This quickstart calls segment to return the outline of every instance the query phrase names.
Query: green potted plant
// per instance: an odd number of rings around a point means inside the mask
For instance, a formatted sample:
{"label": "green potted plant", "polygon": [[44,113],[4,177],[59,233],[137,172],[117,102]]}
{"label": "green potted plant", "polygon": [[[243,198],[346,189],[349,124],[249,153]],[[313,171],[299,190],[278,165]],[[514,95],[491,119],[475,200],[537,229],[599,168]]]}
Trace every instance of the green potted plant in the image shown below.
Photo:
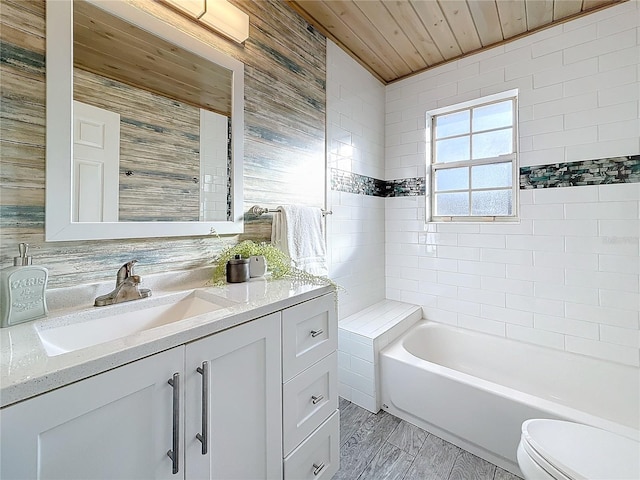
{"label": "green potted plant", "polygon": [[244,258],[248,258],[255,255],[261,255],[265,257],[267,265],[267,271],[273,279],[289,278],[317,285],[330,285],[337,287],[335,283],[327,277],[314,275],[299,269],[292,265],[291,259],[280,250],[268,243],[256,243],[250,240],[246,240],[227,248],[222,251],[217,258],[212,280],[215,285],[220,285],[225,283],[226,275],[226,265],[229,260],[235,258],[235,255],[240,255]]}

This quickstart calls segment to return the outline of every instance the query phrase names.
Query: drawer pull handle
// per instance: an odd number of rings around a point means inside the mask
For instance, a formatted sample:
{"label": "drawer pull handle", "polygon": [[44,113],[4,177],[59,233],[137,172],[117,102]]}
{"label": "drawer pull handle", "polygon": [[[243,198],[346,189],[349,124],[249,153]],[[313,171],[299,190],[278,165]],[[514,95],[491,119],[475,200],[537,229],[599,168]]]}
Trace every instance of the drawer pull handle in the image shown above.
{"label": "drawer pull handle", "polygon": [[309,333],[312,335],[310,336],[314,338],[324,333],[322,329],[318,329],[320,330],[313,330]]}
{"label": "drawer pull handle", "polygon": [[324,470],[325,465],[324,463],[320,463],[319,465],[315,463],[313,465],[314,469],[313,473],[315,477],[316,476],[320,473],[323,468]]}
{"label": "drawer pull handle", "polygon": [[315,406],[317,404],[324,399],[324,397],[323,395],[319,395],[317,396],[315,395],[311,397],[312,401],[312,402]]}

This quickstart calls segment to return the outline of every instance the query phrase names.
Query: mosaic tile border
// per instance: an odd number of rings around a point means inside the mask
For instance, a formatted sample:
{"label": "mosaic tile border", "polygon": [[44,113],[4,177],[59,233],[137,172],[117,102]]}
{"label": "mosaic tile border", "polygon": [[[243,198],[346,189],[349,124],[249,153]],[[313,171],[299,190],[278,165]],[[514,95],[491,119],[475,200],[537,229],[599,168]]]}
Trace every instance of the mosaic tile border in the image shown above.
{"label": "mosaic tile border", "polygon": [[416,178],[409,178],[386,181],[386,192],[385,197],[395,197],[414,196],[425,195],[426,191],[426,179],[423,177],[418,177]]}
{"label": "mosaic tile border", "polygon": [[562,187],[627,183],[640,183],[640,155],[625,156],[545,165],[520,168],[520,189],[532,189]]}
{"label": "mosaic tile border", "polygon": [[[640,155],[625,156],[525,167],[520,167],[520,176],[519,185],[520,189],[533,189],[625,183],[640,183]],[[399,197],[425,195],[426,191],[426,179],[422,177],[401,179],[386,181],[363,175],[331,168],[331,189],[335,191],[383,197]]]}
{"label": "mosaic tile border", "polygon": [[331,190],[357,194],[382,197],[386,196],[386,182],[375,178],[333,168],[331,170]]}
{"label": "mosaic tile border", "polygon": [[331,189],[335,191],[340,191],[350,193],[382,197],[412,196],[425,195],[426,190],[425,179],[422,177],[401,179],[386,181],[363,175],[331,168]]}

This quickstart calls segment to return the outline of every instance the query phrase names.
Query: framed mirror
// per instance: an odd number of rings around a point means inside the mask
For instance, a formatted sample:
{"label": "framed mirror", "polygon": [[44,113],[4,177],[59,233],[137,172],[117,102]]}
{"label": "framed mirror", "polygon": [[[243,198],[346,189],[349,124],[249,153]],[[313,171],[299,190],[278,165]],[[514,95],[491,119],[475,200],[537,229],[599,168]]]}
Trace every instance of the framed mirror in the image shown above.
{"label": "framed mirror", "polygon": [[47,42],[46,241],[133,238],[241,233],[243,229],[243,194],[244,67],[242,63],[129,3],[104,0],[48,0],[47,5]]}

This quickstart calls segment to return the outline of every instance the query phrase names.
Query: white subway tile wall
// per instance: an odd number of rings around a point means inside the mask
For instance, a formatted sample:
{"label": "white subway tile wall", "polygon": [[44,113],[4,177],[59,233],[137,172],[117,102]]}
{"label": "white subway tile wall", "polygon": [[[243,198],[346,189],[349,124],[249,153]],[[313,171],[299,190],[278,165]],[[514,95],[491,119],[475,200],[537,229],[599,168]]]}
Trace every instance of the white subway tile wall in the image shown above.
{"label": "white subway tile wall", "polygon": [[[385,198],[386,266],[386,298],[420,304],[426,319],[632,365],[640,366],[640,183],[527,190],[520,190],[520,224],[424,224],[424,197]],[[425,164],[424,113],[431,109],[514,88],[519,88],[520,166],[526,166],[640,154],[640,2],[630,1],[521,39],[387,86],[385,120],[386,129],[385,180],[393,180],[411,172],[422,172]]]}
{"label": "white subway tile wall", "polygon": [[[383,85],[332,42],[327,40],[327,178],[330,182],[332,168],[380,179],[384,178],[384,126],[385,93]],[[333,215],[327,217],[327,245],[330,275],[342,288],[339,292],[339,319],[344,318],[383,299],[385,295],[385,198],[334,191],[327,185],[327,208],[333,211]],[[408,176],[416,176],[418,170],[414,167]]]}

